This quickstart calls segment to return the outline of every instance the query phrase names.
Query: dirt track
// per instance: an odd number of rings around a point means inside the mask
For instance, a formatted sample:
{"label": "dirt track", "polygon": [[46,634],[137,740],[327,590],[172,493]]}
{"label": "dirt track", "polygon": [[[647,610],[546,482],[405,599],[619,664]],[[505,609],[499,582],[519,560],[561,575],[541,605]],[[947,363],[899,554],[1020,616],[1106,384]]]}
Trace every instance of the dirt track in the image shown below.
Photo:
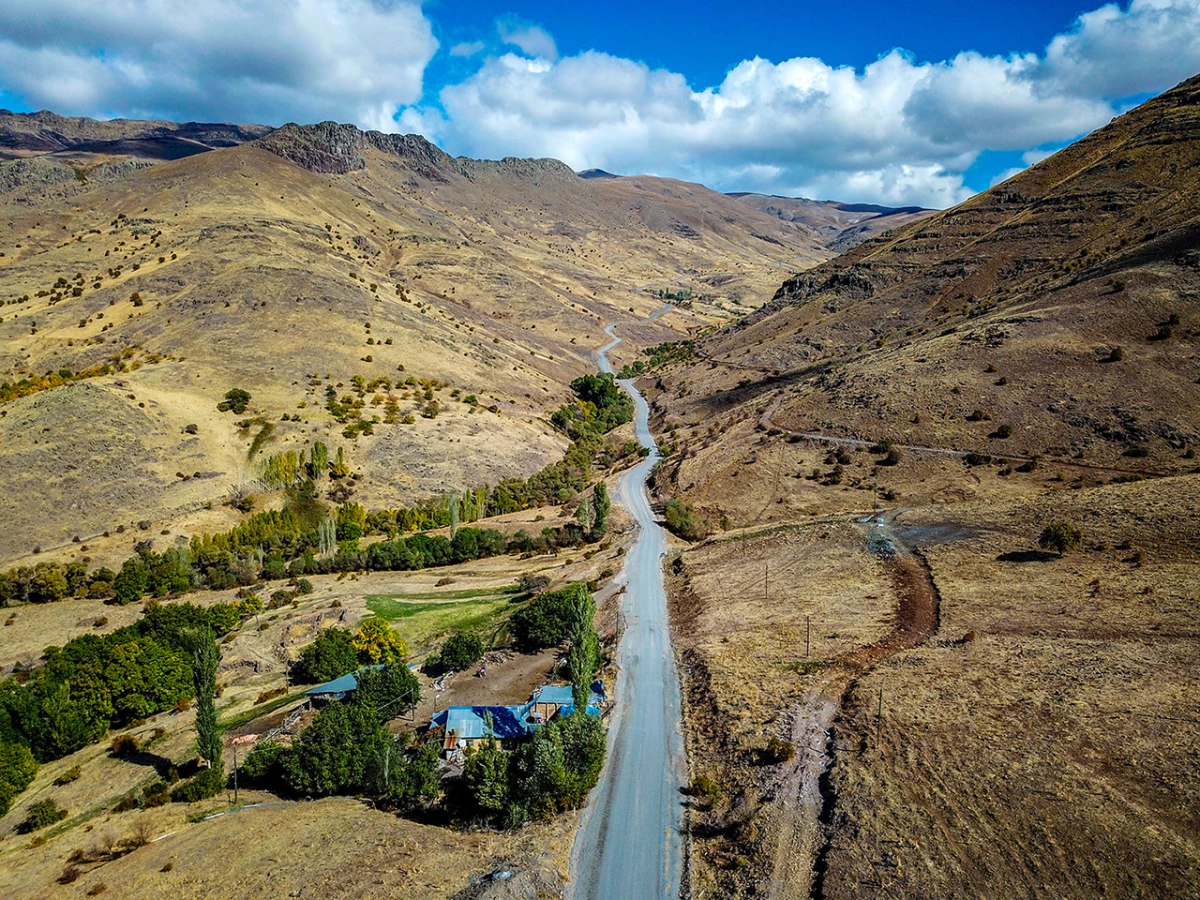
{"label": "dirt track", "polygon": [[827,677],[791,709],[789,738],[797,755],[786,765],[774,792],[779,801],[773,809],[769,826],[773,834],[764,843],[775,857],[765,895],[772,898],[822,897],[825,852],[830,838],[827,829],[836,801],[827,776],[835,761],[834,724],[860,678],[888,657],[921,644],[938,630],[940,597],[923,558],[904,547],[885,524],[874,521],[863,526],[873,554],[883,562],[899,600],[893,629],[882,639],[847,654],[827,669]]}

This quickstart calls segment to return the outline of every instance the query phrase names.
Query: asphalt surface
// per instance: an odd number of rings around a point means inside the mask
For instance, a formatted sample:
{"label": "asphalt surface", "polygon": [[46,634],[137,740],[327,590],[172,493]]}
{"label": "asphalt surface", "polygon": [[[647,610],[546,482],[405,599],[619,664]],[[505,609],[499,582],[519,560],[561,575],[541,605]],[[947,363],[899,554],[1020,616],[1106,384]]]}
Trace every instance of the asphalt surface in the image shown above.
{"label": "asphalt surface", "polygon": [[[680,687],[671,647],[662,561],[666,551],[666,537],[651,508],[645,481],[660,458],[648,426],[648,405],[630,380],[619,382],[635,401],[635,436],[651,455],[620,478],[615,495],[640,528],[621,575],[627,587],[623,599],[614,712],[609,727],[607,760],[599,782],[589,798],[573,850],[568,896],[576,900],[665,900],[679,895],[683,856],[681,835],[686,767],[680,717]],[[605,332],[615,339],[597,354],[601,370],[611,372],[606,353],[620,342],[610,325]]]}

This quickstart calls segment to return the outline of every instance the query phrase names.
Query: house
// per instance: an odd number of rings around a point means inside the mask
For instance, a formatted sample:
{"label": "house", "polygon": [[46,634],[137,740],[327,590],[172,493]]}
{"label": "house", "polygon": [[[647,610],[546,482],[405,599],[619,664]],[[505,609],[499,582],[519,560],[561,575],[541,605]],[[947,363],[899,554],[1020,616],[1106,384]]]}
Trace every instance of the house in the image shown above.
{"label": "house", "polygon": [[305,696],[314,705],[322,705],[334,700],[343,701],[357,689],[357,676],[363,671],[383,668],[382,663],[363,667],[324,684],[319,685],[306,691]]}
{"label": "house", "polygon": [[531,720],[532,712],[530,703],[517,706],[453,706],[433,717],[432,727],[444,727],[443,750],[450,753],[472,747],[489,738],[495,738],[503,749],[510,749],[533,732],[535,725]]}
{"label": "house", "polygon": [[[527,738],[537,729],[560,715],[569,715],[574,709],[574,696],[570,685],[548,685],[537,689],[530,700],[524,704],[511,706],[452,706],[432,717],[431,728],[444,728],[442,747],[449,756],[476,745],[490,737],[497,740],[502,749],[510,750]],[[606,699],[603,685],[598,680],[591,685],[587,714],[599,716]]]}

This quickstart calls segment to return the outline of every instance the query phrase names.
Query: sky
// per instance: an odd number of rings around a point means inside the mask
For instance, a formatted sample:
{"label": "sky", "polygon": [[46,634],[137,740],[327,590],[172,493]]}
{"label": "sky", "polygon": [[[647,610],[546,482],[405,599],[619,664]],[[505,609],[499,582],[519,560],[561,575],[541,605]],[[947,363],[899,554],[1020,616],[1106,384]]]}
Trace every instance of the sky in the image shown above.
{"label": "sky", "polygon": [[422,133],[451,153],[478,157],[551,156],[579,169],[598,168],[620,174],[655,174],[702,182],[712,188],[896,205],[949,206],[1016,173],[1148,98],[1200,72],[1200,0],[1135,0],[1106,4],[1047,0],[814,3],[611,0],[604,3],[536,3],[526,0],[146,0],[6,0],[0,6],[0,105],[16,111],[48,110],[71,115],[283,124],[331,119],[380,130]]}

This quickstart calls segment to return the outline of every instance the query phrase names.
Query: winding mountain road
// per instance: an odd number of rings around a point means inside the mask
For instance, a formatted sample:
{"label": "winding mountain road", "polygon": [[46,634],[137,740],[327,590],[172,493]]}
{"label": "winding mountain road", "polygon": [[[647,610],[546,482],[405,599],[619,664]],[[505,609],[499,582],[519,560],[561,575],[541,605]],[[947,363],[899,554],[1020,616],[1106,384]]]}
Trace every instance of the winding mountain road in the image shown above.
{"label": "winding mountain road", "polygon": [[[652,511],[645,481],[660,458],[648,424],[648,404],[630,380],[618,381],[635,402],[635,430],[638,441],[651,452],[644,461],[620,476],[615,496],[637,522],[639,530],[620,577],[627,587],[622,601],[623,631],[619,645],[614,714],[609,728],[607,761],[582,817],[571,859],[572,878],[567,894],[573,900],[669,900],[678,896],[682,874],[683,787],[686,777],[679,680],[672,652],[662,564],[667,540]],[[601,371],[613,372],[606,354],[621,342],[611,325],[604,330],[613,340],[596,354]]]}

